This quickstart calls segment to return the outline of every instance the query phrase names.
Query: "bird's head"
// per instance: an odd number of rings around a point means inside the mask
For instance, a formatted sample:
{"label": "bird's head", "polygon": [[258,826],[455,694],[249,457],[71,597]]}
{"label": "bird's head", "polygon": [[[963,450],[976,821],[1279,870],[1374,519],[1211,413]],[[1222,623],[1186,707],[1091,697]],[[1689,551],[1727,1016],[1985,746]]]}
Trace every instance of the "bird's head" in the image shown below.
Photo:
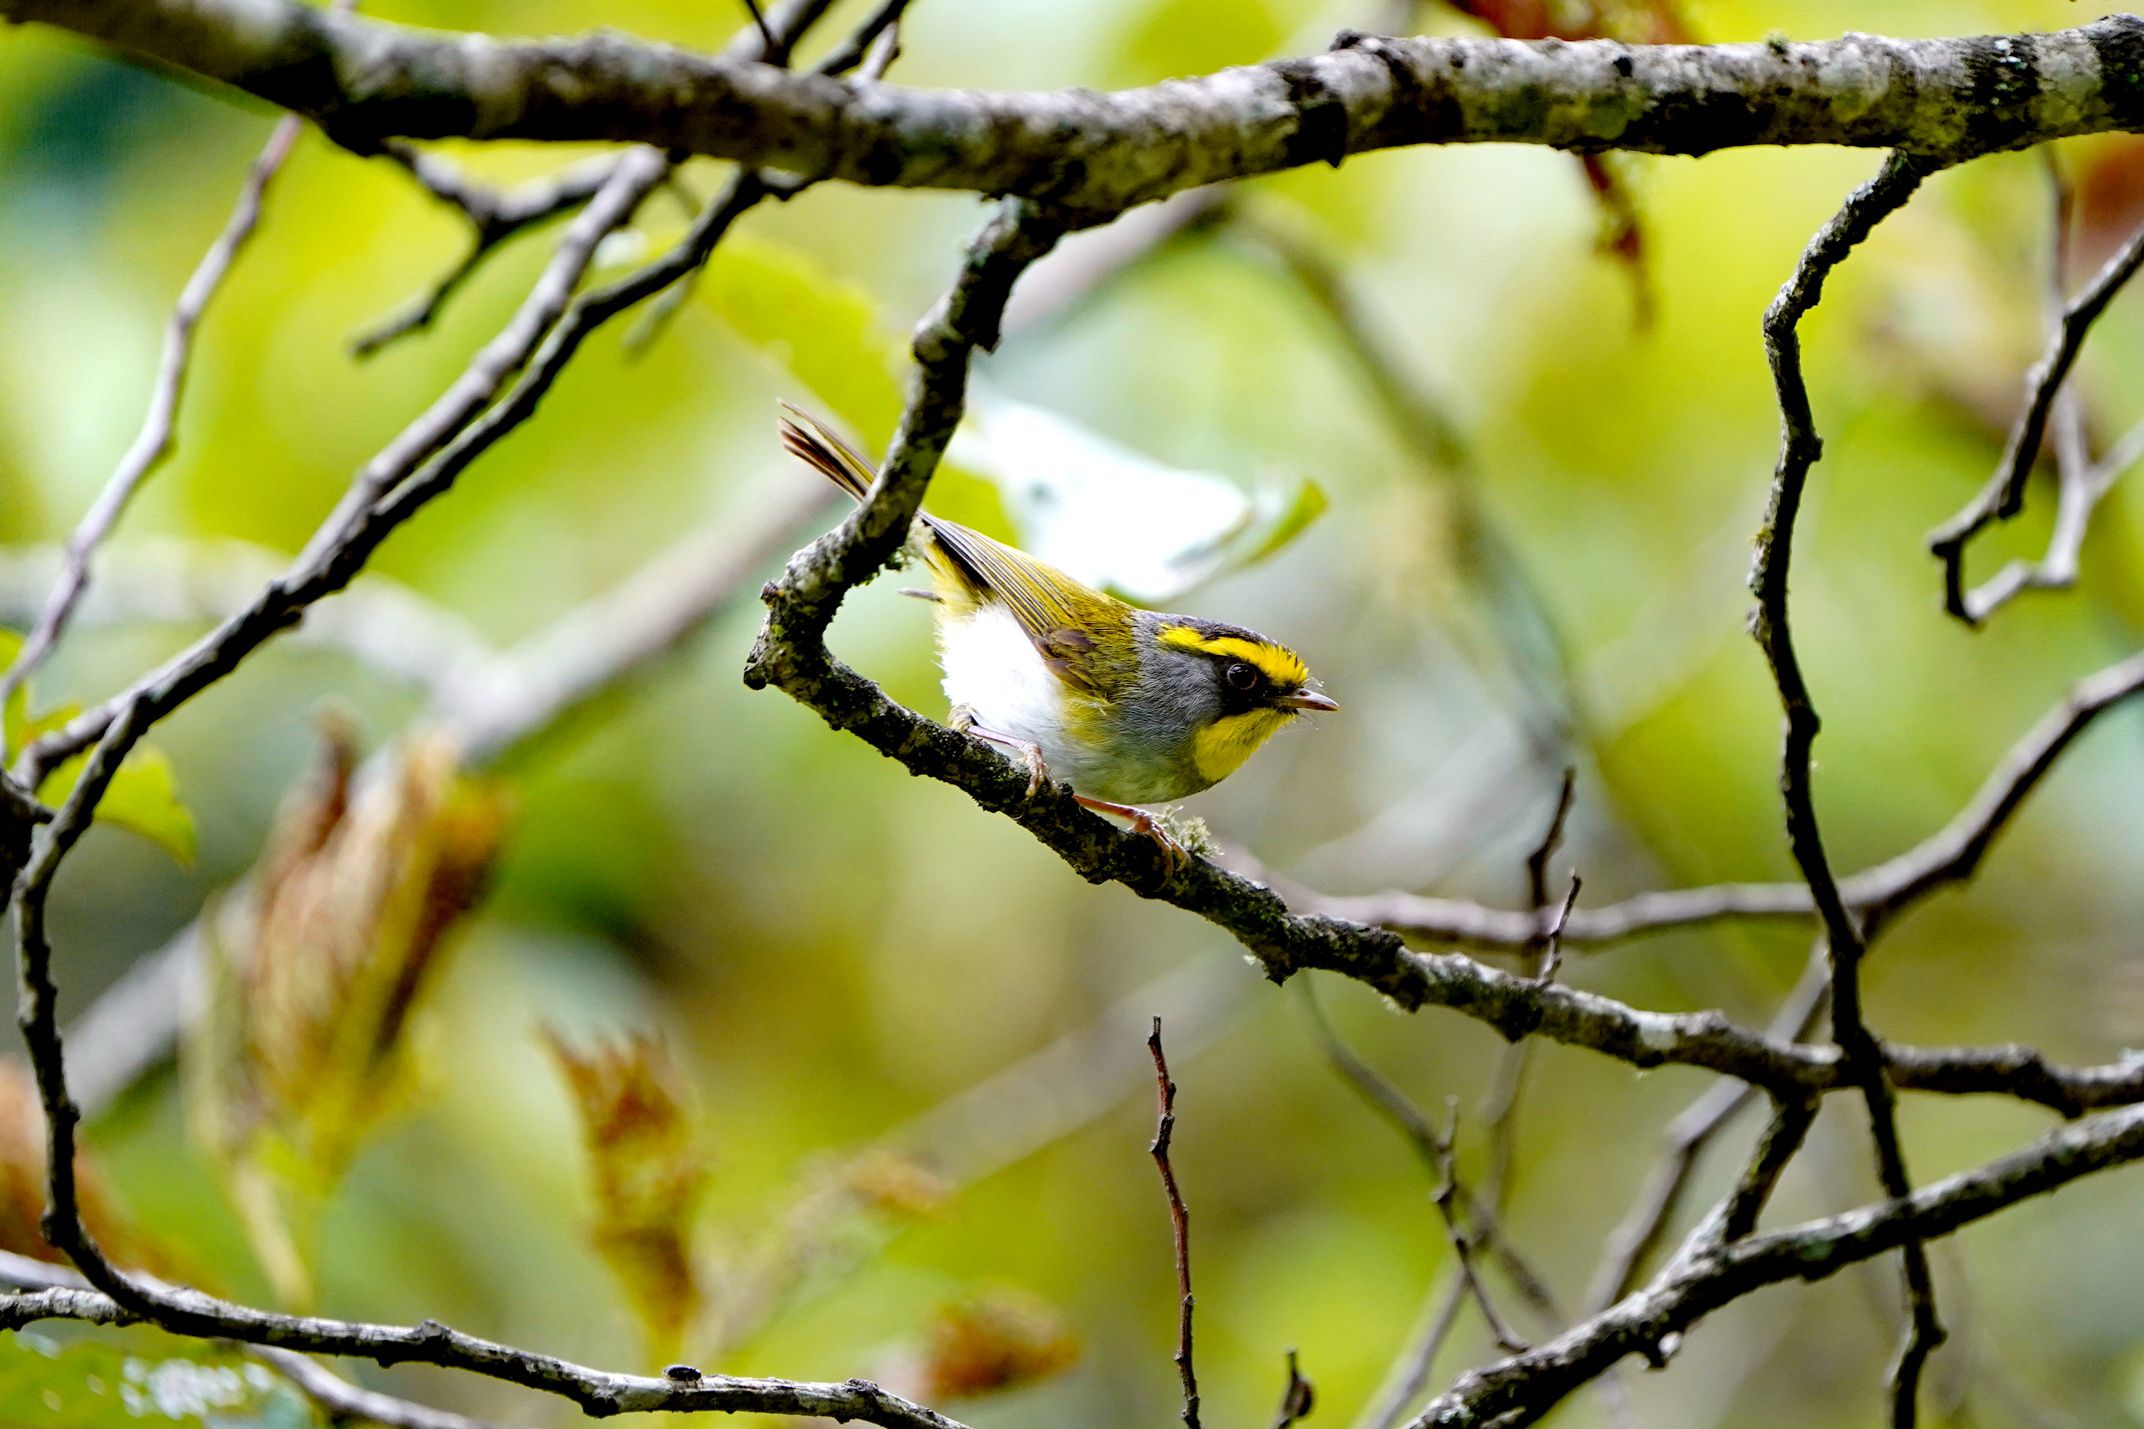
{"label": "bird's head", "polygon": [[1190,720],[1192,756],[1200,774],[1212,782],[1227,777],[1276,732],[1302,714],[1338,710],[1338,704],[1316,687],[1303,661],[1293,651],[1249,629],[1173,615],[1158,620],[1153,628],[1156,651],[1168,682]]}

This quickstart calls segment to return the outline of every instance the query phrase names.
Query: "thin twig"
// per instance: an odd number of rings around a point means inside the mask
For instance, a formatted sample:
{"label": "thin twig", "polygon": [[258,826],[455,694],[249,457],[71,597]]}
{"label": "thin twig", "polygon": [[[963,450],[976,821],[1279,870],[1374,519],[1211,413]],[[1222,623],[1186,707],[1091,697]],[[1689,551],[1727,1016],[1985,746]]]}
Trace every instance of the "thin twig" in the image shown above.
{"label": "thin twig", "polygon": [[1574,871],[1571,875],[1566,893],[1545,938],[1545,944],[1535,980],[1544,984],[1555,980],[1561,968],[1563,938],[1582,886],[1582,877]]}
{"label": "thin twig", "polygon": [[1540,841],[1528,856],[1525,865],[1530,906],[1537,915],[1543,912],[1549,902],[1548,877],[1550,862],[1562,841],[1567,821],[1574,803],[1576,770],[1566,766],[1561,777],[1558,795],[1548,824]]}
{"label": "thin twig", "polygon": [[[347,346],[352,357],[367,359],[400,339],[429,329],[452,297],[473,277],[495,248],[526,225],[518,225],[511,231],[480,230],[472,234],[463,255],[424,291],[400,309],[391,313],[351,337]],[[563,205],[555,212],[564,212],[568,205]]]}
{"label": "thin twig", "polygon": [[775,39],[756,0],[741,0],[748,12],[762,40],[765,51],[771,53],[775,48]]}
{"label": "thin twig", "polygon": [[1174,1102],[1176,1087],[1169,1075],[1162,1040],[1161,1017],[1155,1016],[1146,1042],[1155,1067],[1158,1110],[1157,1128],[1149,1148],[1164,1186],[1170,1213],[1179,1304],[1177,1345],[1172,1358],[1179,1372],[1183,1397],[1180,1416],[1187,1429],[1199,1429],[1200,1400],[1193,1360],[1193,1321],[1194,1305],[1189,1254],[1189,1216],[1171,1164],[1170,1152],[1175,1122]]}
{"label": "thin twig", "polygon": [[[899,53],[898,36],[900,19],[912,0],[887,0],[835,50],[814,66],[814,73],[835,77],[861,64],[865,79],[882,79]],[[625,335],[621,347],[630,358],[642,355],[656,342],[695,292],[702,272],[696,269],[652,302]],[[771,174],[762,174],[772,196],[784,201],[810,186],[813,180],[802,176],[778,178]]]}
{"label": "thin twig", "polygon": [[[417,298],[352,339],[352,355],[365,359],[401,338],[429,328],[449,300],[499,248],[530,229],[583,206],[602,190],[622,162],[644,160],[646,149],[595,158],[502,192],[472,180],[455,164],[403,141],[387,140],[375,151],[402,167],[430,196],[457,210],[469,226],[470,244],[463,257]],[[754,24],[732,40],[724,52],[728,57],[782,66],[807,28],[831,6],[832,0],[789,0],[771,21],[749,0]]]}
{"label": "thin twig", "polygon": [[[1663,1137],[1664,1148],[1643,1192],[1611,1235],[1586,1300],[1591,1315],[1601,1314],[1631,1291],[1681,1203],[1700,1155],[1758,1092],[1747,1084],[1719,1083],[1708,1088],[1671,1122]],[[1768,1035],[1798,1043],[1812,1033],[1829,997],[1828,965],[1821,944],[1813,949],[1806,969],[1769,1024]]]}
{"label": "thin twig", "polygon": [[1741,1240],[1754,1232],[1760,1215],[1790,1160],[1801,1147],[1816,1116],[1818,1105],[1814,1099],[1800,1098],[1779,1102],[1742,1176],[1699,1236],[1705,1243]]}
{"label": "thin twig", "polygon": [[[2056,456],[2057,504],[2053,528],[2043,554],[2036,560],[2012,560],[1964,597],[1969,621],[1979,623],[2022,592],[2062,590],[2073,586],[2079,573],[2082,550],[2096,508],[2117,480],[2144,455],[2144,424],[2139,424],[2098,461],[2090,459],[2082,398],[2073,384],[2060,386],[2048,417]],[[2059,327],[2068,309],[2066,273],[2071,246],[2073,195],[2051,148],[2042,150],[2051,199],[2049,298],[2051,322]],[[2142,227],[2133,242],[2144,240]]]}
{"label": "thin twig", "polygon": [[1451,1244],[1459,1274],[1497,1344],[1508,1353],[1521,1353],[1529,1347],[1498,1311],[1474,1265],[1474,1252],[1456,1205],[1458,1189],[1455,1145],[1459,1122],[1459,1106],[1456,1096],[1447,1099],[1447,1125],[1437,1134],[1435,1152],[1439,1180],[1432,1194]]}
{"label": "thin twig", "polygon": [[[1758,602],[1752,628],[1771,668],[1785,716],[1780,782],[1790,849],[1804,876],[1823,926],[1831,964],[1831,1023],[1844,1070],[1860,1083],[1869,1112],[1880,1183],[1889,1196],[1904,1199],[1912,1189],[1897,1131],[1893,1090],[1885,1074],[1883,1052],[1864,1018],[1859,968],[1865,948],[1863,927],[1840,893],[1820,831],[1812,789],[1812,749],[1820,723],[1798,660],[1789,623],[1788,579],[1795,523],[1809,472],[1822,452],[1800,359],[1798,322],[1819,302],[1827,275],[1886,217],[1904,205],[1921,183],[1925,161],[1894,151],[1876,177],[1856,190],[1806,247],[1791,276],[1765,314],[1764,337],[1782,418],[1781,449],[1750,583]],[[1916,1422],[1922,1365],[1943,1338],[1926,1251],[1919,1239],[1907,1238],[1900,1248],[1910,1326],[1892,1376],[1894,1429],[1911,1429]]]}
{"label": "thin twig", "polygon": [[1973,500],[1929,537],[1930,550],[1942,564],[1945,610],[1970,626],[1984,617],[1968,600],[1964,582],[1964,555],[1967,544],[1990,524],[2011,519],[2021,509],[2026,486],[2057,396],[2094,324],[2114,298],[2144,265],[2144,227],[2140,227],[2065,307],[2042,357],[2026,378],[2026,401],[1991,478]]}
{"label": "thin twig", "polygon": [[[149,403],[140,428],[95,502],[82,518],[66,544],[61,573],[11,667],[0,678],[0,706],[32,677],[59,639],[90,582],[94,554],[113,529],[138,490],[174,452],[176,417],[190,374],[197,327],[259,223],[267,189],[289,157],[304,126],[294,115],[280,119],[248,172],[232,212],[184,286],[167,323]],[[0,737],[0,758],[5,758],[4,737]]]}

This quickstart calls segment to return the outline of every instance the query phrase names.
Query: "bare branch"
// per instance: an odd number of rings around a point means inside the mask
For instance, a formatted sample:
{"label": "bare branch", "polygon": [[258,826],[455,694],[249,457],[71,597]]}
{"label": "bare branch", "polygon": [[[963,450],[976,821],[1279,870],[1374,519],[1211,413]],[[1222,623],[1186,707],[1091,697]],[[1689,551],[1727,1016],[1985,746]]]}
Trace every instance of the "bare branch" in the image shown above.
{"label": "bare branch", "polygon": [[[668,254],[634,273],[572,301],[562,318],[547,333],[535,330],[554,298],[584,268],[600,238],[621,222],[661,177],[660,160],[622,165],[609,188],[571,224],[558,256],[509,327],[527,347],[490,344],[447,394],[360,473],[359,485],[391,494],[363,506],[347,499],[316,535],[317,553],[305,556],[232,618],[117,696],[30,745],[17,762],[26,777],[39,778],[59,762],[100,739],[120,707],[144,700],[157,719],[227,674],[260,645],[294,623],[306,607],[344,587],[395,528],[445,491],[471,462],[530,417],[589,332],[699,265],[733,220],[761,196],[755,180],[741,175]],[[479,418],[476,410],[526,362],[530,369]],[[446,424],[454,413],[467,425],[456,430]]]}
{"label": "bare branch", "polygon": [[[168,1290],[170,1305],[152,1317],[125,1307],[109,1294],[90,1290],[54,1289],[0,1297],[0,1331],[46,1320],[65,1319],[104,1324],[150,1323],[197,1338],[234,1338],[308,1355],[342,1355],[386,1364],[421,1363],[464,1371],[564,1397],[592,1418],[638,1412],[687,1413],[758,1413],[858,1421],[891,1429],[964,1429],[958,1422],[857,1378],[838,1383],[711,1375],[682,1380],[615,1374],[469,1336],[433,1321],[403,1327],[246,1311],[237,1319],[228,1318],[220,1303],[192,1291]],[[196,1324],[193,1306],[208,1318]]]}
{"label": "bare branch", "polygon": [[1964,583],[1964,553],[1969,542],[1991,524],[2013,518],[2021,508],[2027,480],[2036,461],[2050,415],[2063,384],[2093,326],[2115,296],[2144,265],[2144,228],[2140,228],[2065,308],[2044,354],[2027,378],[2027,401],[1989,481],[1971,502],[1929,537],[1930,549],[1943,566],[1945,610],[1972,626],[1999,604],[1998,589],[1970,602]]}
{"label": "bare branch", "polygon": [[[256,1346],[241,1348],[247,1356],[275,1371],[323,1409],[338,1423],[351,1419],[392,1429],[495,1429],[485,1422],[366,1389],[349,1382],[302,1354]],[[118,1307],[92,1290],[78,1273],[63,1266],[0,1250],[0,1283],[20,1292],[45,1292],[53,1303],[80,1309],[81,1314],[67,1316],[96,1322],[110,1310],[109,1324],[120,1321]],[[0,1306],[13,1306],[16,1301],[0,1296]],[[20,1311],[0,1310],[1,1316]]]}
{"label": "bare branch", "polygon": [[1457,1210],[1458,1185],[1455,1142],[1460,1117],[1457,1098],[1447,1099],[1448,1122],[1443,1130],[1437,1134],[1434,1150],[1438,1179],[1433,1196],[1453,1250],[1459,1276],[1500,1348],[1513,1354],[1530,1348],[1509,1325],[1497,1309],[1474,1265],[1474,1250]]}
{"label": "bare branch", "polygon": [[[1860,1084],[1868,1108],[1880,1182],[1888,1195],[1903,1199],[1911,1190],[1881,1047],[1865,1021],[1860,992],[1860,963],[1865,950],[1863,929],[1836,882],[1820,832],[1812,788],[1812,750],[1820,723],[1798,661],[1789,621],[1788,580],[1795,523],[1808,474],[1821,452],[1800,359],[1798,324],[1819,301],[1827,275],[1886,217],[1903,206],[1919,186],[1927,163],[1894,151],[1876,177],[1855,191],[1807,245],[1791,277],[1765,313],[1764,338],[1782,416],[1782,445],[1750,582],[1757,604],[1751,627],[1771,667],[1786,719],[1780,778],[1789,847],[1810,889],[1823,928],[1831,965],[1831,1023],[1843,1071]],[[1918,1386],[1923,1363],[1943,1339],[1926,1252],[1918,1239],[1907,1238],[1900,1249],[1911,1325],[1892,1376],[1895,1429],[1911,1429],[1917,1421]],[[1798,1131],[1787,1144],[1790,1152],[1801,1140]]]}
{"label": "bare branch", "polygon": [[1977,1168],[1922,1186],[1909,1196],[1704,1249],[1668,1268],[1650,1285],[1546,1345],[1465,1376],[1415,1421],[1414,1429],[1483,1424],[1510,1413],[1529,1423],[1572,1391],[1627,1355],[1653,1349],[1726,1303],[1773,1283],[1820,1280],[1846,1267],[1919,1241],[1940,1237],[2088,1174],[2144,1159],[2144,1108],[2102,1114],[2058,1129],[2017,1151]]}
{"label": "bare branch", "polygon": [[1535,975],[1537,983],[1551,983],[1559,973],[1561,966],[1563,938],[1582,886],[1582,879],[1575,871],[1571,876],[1565,896],[1546,935],[1539,971]]}
{"label": "bare branch", "polygon": [[[1162,1021],[1157,1015],[1152,1021],[1147,1045],[1155,1067],[1158,1110],[1157,1129],[1149,1148],[1164,1186],[1170,1213],[1179,1304],[1177,1345],[1172,1358],[1178,1369],[1184,1395],[1180,1415],[1187,1429],[1199,1429],[1200,1400],[1193,1360],[1193,1323],[1194,1303],[1189,1256],[1189,1217],[1169,1158],[1175,1121],[1174,1102],[1176,1087],[1169,1075],[1162,1040]],[[1291,1386],[1295,1379],[1291,1356]]]}
{"label": "bare branch", "polygon": [[144,482],[168,459],[175,446],[175,422],[191,366],[196,328],[259,222],[267,188],[287,160],[303,126],[293,115],[279,121],[249,170],[234,209],[186,283],[168,321],[147,412],[135,437],[106,485],[67,541],[60,574],[11,667],[0,678],[0,705],[33,675],[61,636],[90,581],[93,557]]}
{"label": "bare branch", "polygon": [[452,163],[399,141],[382,145],[379,153],[404,167],[429,194],[461,212],[471,227],[470,245],[461,259],[410,304],[352,338],[349,346],[354,357],[368,358],[400,338],[429,328],[448,301],[499,247],[530,229],[580,207],[593,198],[616,169],[617,159],[609,157],[588,160],[503,194],[470,182]]}
{"label": "bare branch", "polygon": [[1758,1217],[1790,1160],[1801,1147],[1816,1116],[1817,1104],[1813,1099],[1792,1099],[1775,1104],[1774,1115],[1762,1136],[1749,1165],[1711,1223],[1700,1234],[1708,1240],[1735,1241],[1754,1233]]}
{"label": "bare branch", "polygon": [[[1699,1156],[1758,1092],[1751,1086],[1720,1082],[1708,1088],[1670,1123],[1663,1137],[1664,1153],[1635,1204],[1612,1234],[1586,1302],[1597,1315],[1629,1293],[1660,1242],[1685,1193]],[[1813,950],[1807,968],[1770,1023],[1767,1035],[1798,1043],[1812,1032],[1828,997],[1828,966],[1821,944]]]}
{"label": "bare branch", "polygon": [[[2057,507],[2048,544],[2039,560],[2010,560],[1991,578],[1966,593],[1964,603],[1969,623],[1982,622],[2010,600],[2027,591],[2068,589],[2078,577],[2082,551],[2094,512],[2115,481],[2144,456],[2144,423],[2137,424],[2097,462],[2090,460],[2083,401],[2075,387],[2053,378],[2056,393],[2047,419],[2057,459]],[[2043,151],[2052,202],[2049,274],[2051,318],[2060,331],[2068,316],[2067,267],[2072,235],[2072,193],[2051,148]],[[2144,242],[2144,228],[2130,242]],[[2012,444],[2022,439],[2013,431]]]}
{"label": "bare branch", "polygon": [[[966,189],[1110,212],[1205,184],[1420,142],[1529,142],[1582,150],[1698,153],[1747,144],[1821,143],[1907,149],[1957,158],[2078,134],[2130,129],[2144,82],[2136,62],[2144,25],[2122,16],[2035,36],[1909,41],[1857,35],[1822,43],[1674,46],[1341,36],[1332,52],[1108,95],[915,90],[789,74],[733,57],[709,57],[605,33],[570,40],[508,41],[322,15],[286,0],[0,0],[0,19],[48,22],[312,116],[343,144],[365,150],[394,137],[630,142],[865,184]],[[2002,72],[2012,103],[1980,103],[1978,74]]]}

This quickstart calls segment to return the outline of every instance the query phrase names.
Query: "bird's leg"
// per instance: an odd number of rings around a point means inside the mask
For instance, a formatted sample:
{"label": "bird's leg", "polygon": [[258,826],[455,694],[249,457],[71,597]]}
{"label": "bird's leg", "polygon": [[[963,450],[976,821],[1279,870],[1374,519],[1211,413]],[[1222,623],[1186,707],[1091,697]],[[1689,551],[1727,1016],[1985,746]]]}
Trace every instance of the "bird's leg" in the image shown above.
{"label": "bird's leg", "polygon": [[1029,774],[1027,798],[1032,799],[1052,777],[1039,745],[993,729],[978,722],[972,709],[963,705],[952,709],[949,724],[954,731],[1010,749],[1019,755]]}
{"label": "bird's leg", "polygon": [[1127,820],[1133,831],[1152,839],[1162,851],[1169,876],[1173,877],[1182,867],[1188,857],[1187,851],[1154,814],[1139,807],[1097,799],[1074,793],[1075,802],[1088,809]]}

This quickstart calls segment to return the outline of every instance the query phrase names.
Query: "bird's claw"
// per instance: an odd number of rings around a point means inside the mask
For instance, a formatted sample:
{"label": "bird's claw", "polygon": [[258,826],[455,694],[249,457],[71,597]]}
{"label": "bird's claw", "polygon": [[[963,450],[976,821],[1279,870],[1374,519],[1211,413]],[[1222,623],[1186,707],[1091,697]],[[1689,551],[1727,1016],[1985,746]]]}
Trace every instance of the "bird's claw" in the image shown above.
{"label": "bird's claw", "polygon": [[956,732],[995,746],[1011,755],[1016,755],[1027,770],[1028,778],[1025,799],[1031,802],[1052,779],[1043,751],[1039,745],[990,728],[977,720],[971,708],[957,705],[951,713],[948,726]]}
{"label": "bird's claw", "polygon": [[1149,838],[1159,847],[1163,858],[1165,878],[1172,879],[1182,871],[1190,856],[1187,850],[1158,817],[1146,810],[1138,809],[1131,821],[1132,830]]}

